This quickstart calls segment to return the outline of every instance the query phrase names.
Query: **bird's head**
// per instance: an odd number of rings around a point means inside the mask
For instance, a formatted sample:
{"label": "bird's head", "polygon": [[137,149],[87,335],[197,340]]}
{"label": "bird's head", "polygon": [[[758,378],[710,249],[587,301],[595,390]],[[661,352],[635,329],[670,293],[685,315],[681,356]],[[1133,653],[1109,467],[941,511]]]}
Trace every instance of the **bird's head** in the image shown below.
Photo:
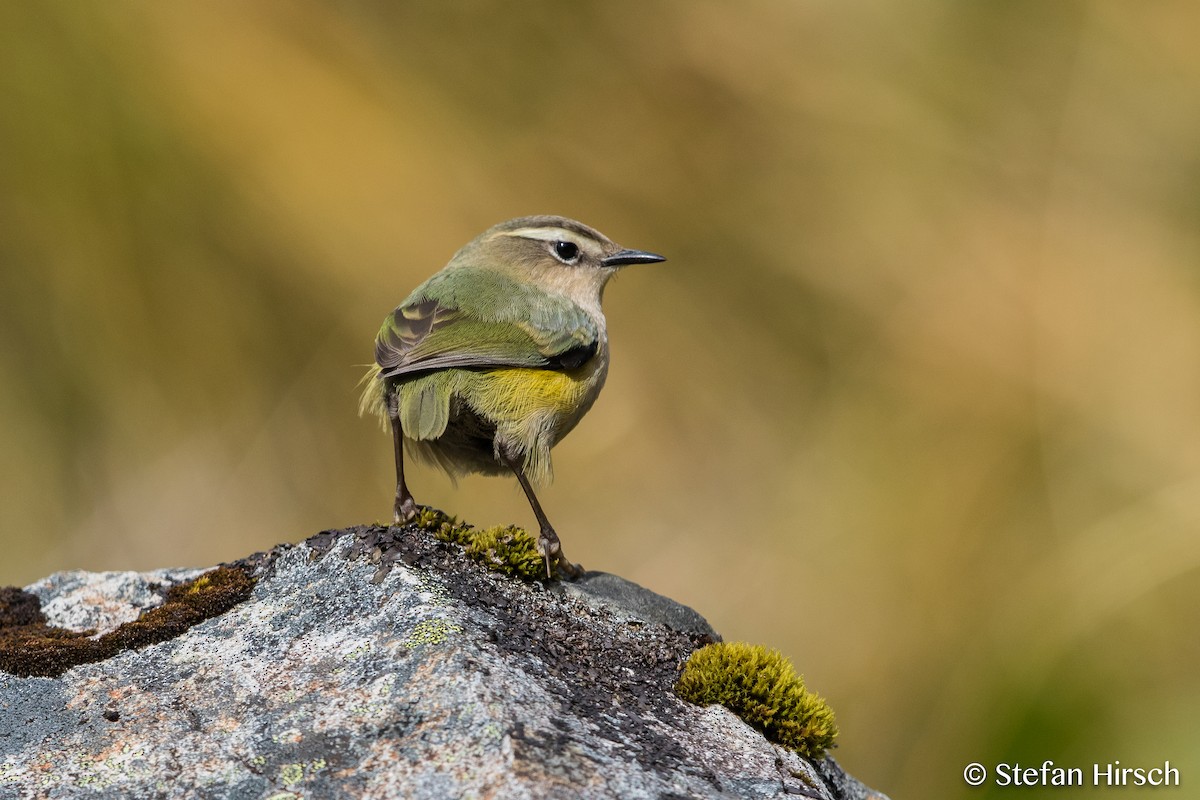
{"label": "bird's head", "polygon": [[481,234],[456,254],[451,263],[498,270],[524,283],[532,284],[544,290],[569,297],[582,305],[598,304],[601,293],[609,278],[622,267],[633,264],[662,262],[665,257],[645,251],[624,248],[593,228],[571,219],[558,216],[531,216],[513,219],[494,226]]}

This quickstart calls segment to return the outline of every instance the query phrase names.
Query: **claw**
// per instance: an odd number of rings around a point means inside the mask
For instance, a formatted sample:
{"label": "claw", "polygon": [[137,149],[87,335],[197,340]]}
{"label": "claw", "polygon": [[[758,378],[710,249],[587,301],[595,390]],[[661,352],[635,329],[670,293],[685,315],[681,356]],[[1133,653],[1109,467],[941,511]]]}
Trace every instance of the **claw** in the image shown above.
{"label": "claw", "polygon": [[561,551],[561,547],[560,542],[555,532],[543,529],[538,540],[538,549],[545,561],[547,579],[552,578],[552,562],[556,561]]}
{"label": "claw", "polygon": [[420,506],[415,504],[412,498],[407,498],[406,503],[396,503],[394,515],[392,515],[397,525],[403,524],[416,517],[416,512],[420,511]]}
{"label": "claw", "polygon": [[572,563],[563,555],[560,541],[556,533],[552,529],[542,531],[538,541],[538,548],[545,561],[547,579],[552,579],[556,570],[563,579],[573,580],[585,574],[582,566]]}
{"label": "claw", "polygon": [[403,498],[398,497],[394,507],[394,524],[400,525],[415,518],[419,512],[421,507],[417,504],[410,494]]}

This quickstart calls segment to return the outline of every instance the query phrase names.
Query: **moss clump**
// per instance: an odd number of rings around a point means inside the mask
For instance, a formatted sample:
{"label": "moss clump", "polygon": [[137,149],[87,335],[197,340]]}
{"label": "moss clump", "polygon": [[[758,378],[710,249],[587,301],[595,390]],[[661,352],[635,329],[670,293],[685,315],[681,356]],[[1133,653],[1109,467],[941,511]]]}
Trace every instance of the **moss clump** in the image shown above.
{"label": "moss clump", "polygon": [[536,581],[545,577],[544,561],[538,550],[536,541],[528,532],[517,526],[498,526],[482,530],[460,522],[455,518],[435,509],[422,508],[413,522],[417,527],[431,531],[438,540],[460,545],[469,557],[492,570],[529,581]]}
{"label": "moss clump", "polygon": [[530,581],[544,580],[546,576],[545,563],[533,537],[523,528],[509,525],[494,527],[479,531],[473,531],[474,535],[470,544],[466,545],[467,554],[492,569]]}
{"label": "moss clump", "polygon": [[459,523],[456,518],[432,507],[421,506],[412,522],[416,527],[430,531],[437,531],[444,526],[455,527],[469,527],[463,523]]}
{"label": "moss clump", "polygon": [[14,587],[0,588],[0,670],[23,677],[32,676],[57,677],[73,666],[104,660],[123,651],[169,640],[205,619],[221,614],[249,597],[255,581],[242,568],[220,567],[187,582],[171,587],[163,604],[142,613],[139,618],[95,639],[90,638],[92,631],[78,632],[47,625],[37,597]]}
{"label": "moss clump", "polygon": [[674,690],[682,699],[700,705],[722,704],[769,739],[810,758],[820,758],[834,743],[837,733],[833,712],[824,700],[807,690],[789,660],[776,650],[740,642],[718,642],[693,651]]}

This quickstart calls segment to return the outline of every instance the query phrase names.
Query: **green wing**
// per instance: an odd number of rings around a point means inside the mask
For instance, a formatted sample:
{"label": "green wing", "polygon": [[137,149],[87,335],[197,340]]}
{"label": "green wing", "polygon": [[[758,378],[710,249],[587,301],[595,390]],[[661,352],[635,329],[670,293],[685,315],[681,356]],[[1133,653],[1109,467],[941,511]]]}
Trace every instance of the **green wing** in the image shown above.
{"label": "green wing", "polygon": [[[380,379],[390,380],[451,368],[480,369],[503,367],[525,367],[549,369],[572,369],[585,363],[597,351],[598,333],[594,321],[570,300],[539,292],[491,272],[467,276],[461,269],[447,287],[443,272],[428,281],[386,319],[376,339],[375,355]],[[453,284],[470,286],[470,293]]]}

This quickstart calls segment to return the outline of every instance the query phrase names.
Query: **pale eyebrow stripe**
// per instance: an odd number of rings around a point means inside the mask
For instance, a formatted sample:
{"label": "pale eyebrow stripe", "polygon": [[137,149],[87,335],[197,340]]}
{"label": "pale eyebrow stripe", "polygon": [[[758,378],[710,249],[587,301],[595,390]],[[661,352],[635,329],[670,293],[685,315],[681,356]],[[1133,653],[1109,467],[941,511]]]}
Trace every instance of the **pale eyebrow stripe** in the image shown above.
{"label": "pale eyebrow stripe", "polygon": [[581,246],[588,240],[577,233],[564,228],[556,227],[531,227],[507,231],[501,231],[498,235],[535,239],[547,241],[555,241],[566,240]]}

